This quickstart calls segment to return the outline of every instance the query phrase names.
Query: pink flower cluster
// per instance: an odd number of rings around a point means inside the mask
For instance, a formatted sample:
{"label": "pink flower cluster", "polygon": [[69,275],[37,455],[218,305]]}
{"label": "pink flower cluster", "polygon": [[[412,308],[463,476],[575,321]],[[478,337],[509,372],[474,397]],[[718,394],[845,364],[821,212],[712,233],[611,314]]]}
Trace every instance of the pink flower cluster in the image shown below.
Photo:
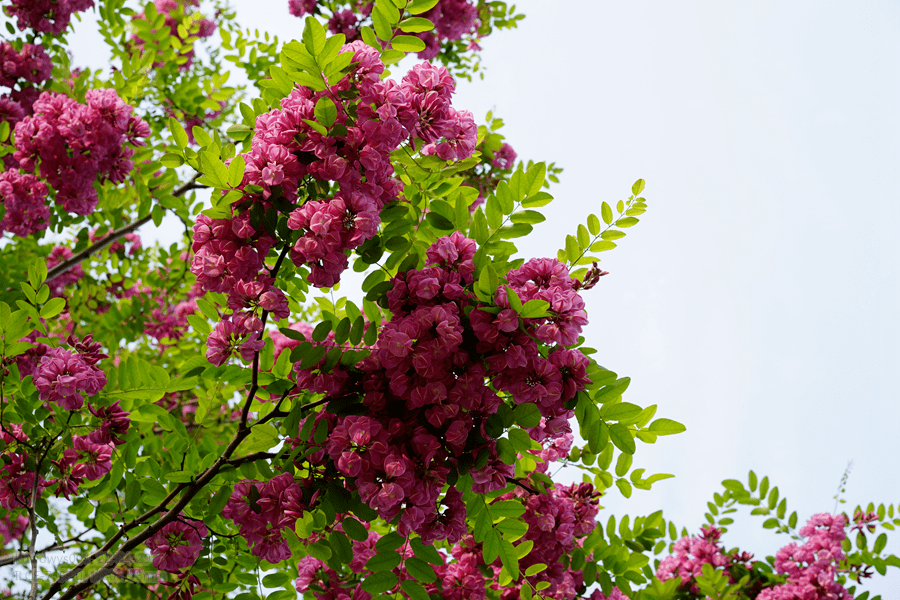
{"label": "pink flower cluster", "polygon": [[[84,272],[80,263],[71,267],[47,283],[51,291],[51,297],[64,297],[66,287],[75,283],[84,277]],[[46,259],[46,263],[49,270],[73,257],[73,252],[68,247],[59,245],[54,247]]]}
{"label": "pink flower cluster", "polygon": [[49,79],[52,71],[52,64],[49,56],[41,45],[27,43],[23,45],[21,50],[17,51],[10,42],[0,42],[0,86],[12,88],[18,84],[20,79],[35,85],[40,85]]}
{"label": "pink flower cluster", "polygon": [[[400,515],[400,533],[414,531],[427,542],[446,539],[456,543],[465,533],[465,508],[455,488],[440,496],[450,470],[468,470],[474,480],[473,490],[481,494],[506,487],[515,469],[498,459],[495,439],[485,430],[487,419],[496,412],[502,400],[488,383],[506,391],[516,403],[534,402],[544,415],[543,425],[528,432],[540,440],[569,433],[567,420],[572,414],[562,406],[590,381],[586,375],[587,359],[579,351],[558,347],[545,359],[541,356],[536,342],[547,319],[537,319],[521,324],[516,313],[496,315],[481,307],[466,288],[473,283],[475,243],[458,232],[437,241],[426,252],[428,268],[398,274],[387,296],[393,319],[383,327],[376,347],[355,371],[329,381],[330,387],[315,388],[330,398],[339,398],[349,393],[362,393],[367,415],[338,416],[326,413],[330,434],[319,455],[308,460],[321,464],[328,459],[351,488],[386,521]],[[548,294],[531,262],[508,276],[525,293]],[[565,285],[559,263],[545,266]],[[511,384],[508,371],[513,369],[521,380]],[[483,462],[475,466],[471,458],[483,454]],[[436,509],[439,500],[446,508],[440,512]]]}
{"label": "pink flower cluster", "polygon": [[[345,587],[340,575],[320,560],[308,555],[298,562],[298,576],[294,583],[297,590],[302,594],[311,592],[317,600],[370,600],[373,596],[361,588],[361,584],[356,584],[351,587]],[[353,559],[348,566],[353,573],[365,577],[373,573],[364,567],[368,560],[377,553],[375,546],[382,536],[374,531],[369,531],[367,540],[353,542]],[[391,571],[399,581],[414,579],[402,564]],[[396,551],[404,560],[414,556],[409,544],[405,543]],[[339,523],[334,529],[338,531],[344,531]],[[445,596],[445,600],[450,600]]]}
{"label": "pink flower cluster", "polygon": [[609,596],[607,596],[599,589],[594,590],[588,600],[630,600],[618,587],[613,587]]}
{"label": "pink flower cluster", "polygon": [[[319,94],[301,86],[281,101],[281,109],[258,116],[251,151],[244,156],[246,167],[242,187],[259,186],[261,193],[247,197],[267,209],[280,197],[296,203],[300,187],[309,179],[330,182],[337,189],[333,197],[312,199],[289,213],[287,226],[301,234],[289,252],[294,265],[311,268],[309,281],[320,288],[335,285],[348,264],[348,252],[377,234],[382,208],[397,196],[403,185],[394,176],[390,153],[408,140],[422,140],[424,152],[434,152],[445,157],[463,158],[473,152],[477,131],[470,113],[453,109],[449,102],[455,85],[445,68],[436,68],[427,63],[415,66],[399,84],[391,79],[380,80],[385,68],[376,51],[359,41],[345,46],[343,52],[354,52],[355,72]],[[213,220],[201,215],[194,226],[192,269],[202,289],[226,293],[234,314],[219,323],[208,341],[208,359],[220,365],[238,349],[246,361],[260,348],[261,310],[266,310],[279,319],[287,317],[287,302],[282,292],[274,287],[262,260],[278,241],[268,233],[256,230],[250,223],[249,209],[231,219]],[[323,135],[303,121],[314,120],[317,101],[338,99],[335,122],[329,135]],[[355,106],[339,98],[356,91],[360,94]]]}
{"label": "pink flower cluster", "polygon": [[[433,8],[421,15],[434,23],[435,27],[433,31],[414,34],[425,42],[426,48],[418,53],[419,59],[428,60],[435,58],[440,52],[441,44],[458,40],[467,35],[475,34],[479,26],[479,12],[476,1],[468,0],[441,0]],[[367,19],[373,10],[374,2],[362,0],[349,3],[352,7],[343,9],[334,8],[327,24],[332,34],[343,33],[349,42],[358,38],[360,28],[367,23]],[[318,7],[318,0],[288,0],[288,8],[291,15],[301,18],[309,14],[314,14]]]}
{"label": "pink flower cluster", "polygon": [[[529,525],[527,533],[516,545],[529,540],[535,542],[532,551],[520,561],[520,569],[524,571],[529,567],[539,563],[548,565],[547,569],[527,579],[533,587],[542,581],[551,584],[541,592],[544,597],[571,600],[577,597],[584,586],[581,571],[566,568],[560,559],[571,554],[577,544],[577,540],[588,536],[595,529],[600,495],[589,483],[556,486],[545,494],[532,494],[517,488],[514,493],[501,496],[499,500],[519,497],[527,510],[521,518]],[[500,599],[511,600],[519,597],[519,586],[503,588]],[[498,577],[501,564],[499,559],[492,565]]]}
{"label": "pink flower cluster", "polygon": [[66,211],[80,215],[91,214],[98,201],[97,193],[93,186],[95,180],[121,182],[134,165],[130,159],[135,151],[124,144],[141,145],[140,138],[149,136],[150,130],[148,124],[132,114],[132,107],[126,104],[110,89],[86,91],[86,106],[64,95],[50,92],[43,92],[34,105],[34,116],[25,118],[16,125],[16,150],[14,156],[24,171],[32,171],[38,168],[41,175],[56,191],[55,201]]}
{"label": "pink flower cluster", "polygon": [[318,0],[288,0],[288,8],[291,15],[298,17],[303,17],[314,12],[315,11]]}
{"label": "pink flower cluster", "polygon": [[304,510],[316,500],[316,492],[304,499],[304,490],[289,473],[283,473],[266,482],[244,480],[236,484],[234,491],[223,511],[222,516],[234,522],[239,528],[240,533],[245,539],[253,554],[273,564],[291,557],[291,551],[283,535],[284,528],[293,528],[297,519],[302,516]]}
{"label": "pink flower cluster", "polygon": [[[476,309],[470,315],[473,330],[478,340],[476,349],[487,357],[494,387],[510,394],[516,403],[531,402],[538,404],[545,419],[542,429],[543,435],[555,437],[568,431],[568,421],[574,414],[563,405],[589,382],[586,373],[589,361],[581,352],[562,347],[576,343],[582,328],[587,322],[584,304],[575,287],[576,280],[570,277],[566,266],[555,259],[531,259],[521,267],[508,273],[509,288],[517,294],[523,304],[530,300],[548,301],[550,316],[524,320],[524,328],[519,326],[519,318],[510,306],[505,287],[499,289],[495,301],[502,309],[497,313]],[[538,342],[556,345],[556,349],[545,358],[538,350]]]}
{"label": "pink flower cluster", "polygon": [[0,223],[0,235],[5,231],[9,231],[18,236],[25,237],[39,231],[45,230],[49,226],[50,211],[46,203],[48,192],[47,186],[36,175],[24,173],[14,170],[0,172],[0,201],[6,211]]}
{"label": "pink flower cluster", "polygon": [[58,36],[68,28],[72,13],[83,11],[94,6],[94,0],[11,0],[11,5],[6,8],[10,17],[16,17],[18,28],[23,31],[27,28],[31,28],[40,33],[51,33]]}
{"label": "pink flower cluster", "polygon": [[837,581],[839,562],[845,558],[840,544],[846,537],[845,530],[846,522],[843,516],[821,513],[813,516],[800,531],[801,536],[809,539],[801,545],[792,543],[780,549],[776,554],[775,565],[777,572],[789,576],[786,583],[764,590],[757,596],[758,600],[849,600],[851,597],[847,590]]}
{"label": "pink flower cluster", "polygon": [[15,516],[8,514],[0,517],[0,547],[5,546],[16,540],[20,540],[29,524],[29,520],[27,516],[19,514]]}
{"label": "pink flower cluster", "polygon": [[689,587],[693,594],[699,593],[699,587],[692,580],[702,573],[702,569],[705,564],[709,564],[715,567],[724,567],[730,562],[718,542],[722,532],[718,528],[703,526],[701,530],[701,537],[683,537],[674,543],[673,554],[663,559],[657,569],[657,578],[662,582],[677,576],[681,579],[681,587]]}
{"label": "pink flower cluster", "polygon": [[53,462],[59,473],[59,478],[47,484],[58,484],[54,493],[58,496],[63,496],[69,499],[71,495],[75,494],[85,479],[94,480],[101,478],[111,470],[111,462],[114,445],[110,443],[98,443],[90,435],[86,437],[72,436],[73,447],[64,450],[59,460]]}
{"label": "pink flower cluster", "polygon": [[67,342],[75,351],[67,350],[63,348],[50,348],[41,360],[34,378],[34,383],[39,392],[39,396],[42,401],[53,401],[66,410],[73,410],[81,408],[84,402],[83,392],[90,396],[97,394],[106,384],[106,374],[95,364],[108,356],[100,352],[101,344],[94,342],[90,334],[81,340],[69,335]]}
{"label": "pink flower cluster", "polygon": [[42,492],[50,483],[46,482],[41,475],[28,470],[26,463],[28,459],[28,454],[20,449],[23,443],[28,441],[28,437],[23,431],[21,426],[17,424],[3,424],[0,433],[0,437],[6,444],[8,451],[4,452],[0,464],[0,507],[10,511],[18,509],[32,507],[32,495],[35,489],[39,497]]}
{"label": "pink flower cluster", "polygon": [[189,568],[195,563],[203,547],[203,539],[209,535],[208,528],[200,521],[180,516],[177,520],[168,523],[146,542],[153,558],[153,565],[158,569],[172,573],[176,573]]}
{"label": "pink flower cluster", "polygon": [[508,143],[504,143],[498,151],[494,152],[491,162],[492,167],[499,170],[511,170],[517,158],[517,154],[514,150]]}
{"label": "pink flower cluster", "polygon": [[426,48],[417,55],[422,59],[432,59],[440,52],[441,44],[458,40],[466,35],[475,33],[479,25],[478,14],[478,6],[470,0],[440,0],[436,6],[422,15],[434,23],[436,28],[432,31],[415,34],[425,42]]}
{"label": "pink flower cluster", "polygon": [[[176,0],[154,0],[154,5],[158,14],[165,15],[165,21],[164,28],[183,45],[187,43],[185,38],[182,38],[178,31],[178,25],[184,25],[192,29],[189,25],[193,20],[192,18],[184,24],[185,17],[192,17],[192,14],[187,11],[187,7],[195,7],[199,5],[199,0],[184,0],[180,2]],[[208,38],[214,33],[216,26],[214,21],[204,18],[199,21],[199,28],[196,34],[192,34],[197,38]],[[186,52],[182,51],[182,55],[187,57],[187,61],[179,66],[180,71],[188,69],[193,62],[194,50],[192,49]],[[139,48],[143,49],[145,42],[135,33],[132,37],[132,41]],[[133,19],[146,20],[146,16],[144,12],[134,15]],[[166,64],[162,62],[156,62],[153,66],[158,68]]]}

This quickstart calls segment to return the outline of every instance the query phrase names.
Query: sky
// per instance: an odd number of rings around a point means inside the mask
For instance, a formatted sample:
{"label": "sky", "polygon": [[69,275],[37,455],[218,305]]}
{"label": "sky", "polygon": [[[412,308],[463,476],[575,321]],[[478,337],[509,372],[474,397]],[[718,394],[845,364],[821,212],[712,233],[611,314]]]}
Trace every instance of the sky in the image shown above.
{"label": "sky", "polygon": [[[703,522],[706,503],[724,479],[768,475],[803,521],[816,512],[833,511],[840,478],[852,460],[844,510],[858,503],[900,502],[897,376],[900,372],[900,236],[898,164],[900,160],[900,3],[875,1],[623,2],[522,0],[515,4],[526,17],[517,30],[498,32],[483,42],[484,81],[459,82],[454,104],[482,118],[490,109],[507,123],[502,131],[522,159],[554,161],[566,170],[526,249],[535,256],[551,256],[602,201],[625,200],[635,179],[645,178],[648,212],[600,265],[611,274],[585,296],[591,320],[585,334],[601,365],[633,379],[624,400],[659,407],[657,414],[684,422],[688,432],[638,447],[633,467],[677,475],[626,501],[613,492],[603,500],[608,513],[646,514],[662,507],[667,517],[695,532]],[[301,36],[302,22],[287,15],[286,0],[237,0],[240,22],[290,39]],[[762,529],[762,519],[742,511],[724,542],[766,556],[788,541]],[[73,63],[102,67],[104,54],[87,18],[77,29]],[[894,575],[866,587],[891,599],[900,589],[900,576]],[[900,555],[900,542],[892,539],[887,549]]]}

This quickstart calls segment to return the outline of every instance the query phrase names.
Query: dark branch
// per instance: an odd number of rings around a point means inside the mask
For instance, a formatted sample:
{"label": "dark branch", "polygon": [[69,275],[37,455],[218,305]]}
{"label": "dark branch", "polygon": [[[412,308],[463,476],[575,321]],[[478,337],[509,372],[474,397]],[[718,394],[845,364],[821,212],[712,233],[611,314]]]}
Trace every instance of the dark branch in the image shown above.
{"label": "dark branch", "polygon": [[[114,241],[138,229],[152,219],[152,214],[148,214],[132,223],[124,226],[112,232],[97,242],[76,254],[71,258],[57,265],[48,271],[46,280],[49,281],[57,277],[101,250]],[[198,173],[189,181],[174,191],[172,195],[178,197],[190,190],[207,187],[195,183],[201,174]]]}

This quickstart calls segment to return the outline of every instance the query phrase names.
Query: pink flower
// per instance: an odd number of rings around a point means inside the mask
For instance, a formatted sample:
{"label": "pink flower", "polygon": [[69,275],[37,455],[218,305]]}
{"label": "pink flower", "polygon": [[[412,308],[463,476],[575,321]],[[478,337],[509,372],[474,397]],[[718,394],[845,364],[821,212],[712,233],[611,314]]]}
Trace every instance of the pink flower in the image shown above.
{"label": "pink flower", "polygon": [[202,522],[180,516],[178,520],[169,523],[164,526],[153,536],[146,541],[153,557],[153,565],[158,569],[172,573],[176,573],[191,567],[196,561],[199,556],[203,546],[202,538],[208,537],[208,530]]}

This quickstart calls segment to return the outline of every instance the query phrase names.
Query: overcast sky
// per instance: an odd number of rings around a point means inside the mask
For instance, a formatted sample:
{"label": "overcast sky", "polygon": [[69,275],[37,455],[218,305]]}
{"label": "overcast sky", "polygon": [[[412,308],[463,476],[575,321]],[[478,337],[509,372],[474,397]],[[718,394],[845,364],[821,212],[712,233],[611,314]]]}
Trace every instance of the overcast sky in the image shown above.
{"label": "overcast sky", "polygon": [[[760,1],[751,3],[701,2],[555,2],[524,0],[516,4],[527,16],[517,31],[501,32],[484,41],[485,81],[460,83],[454,103],[481,118],[491,109],[508,124],[503,131],[522,159],[555,161],[565,169],[547,216],[527,244],[530,253],[551,256],[601,202],[626,198],[633,180],[645,178],[649,212],[601,265],[612,273],[586,295],[592,321],[586,334],[602,365],[634,379],[625,399],[642,405],[659,404],[659,414],[686,423],[689,432],[638,447],[634,467],[677,475],[625,501],[612,492],[604,504],[613,512],[648,513],[660,507],[679,524],[698,529],[708,500],[726,477],[745,480],[749,469],[770,477],[802,519],[834,508],[833,498],[847,463],[853,460],[847,502],[900,502],[897,376],[900,372],[898,160],[900,156],[900,4],[893,2]],[[300,36],[302,22],[287,15],[286,0],[240,0],[235,3],[242,22],[288,39]],[[788,541],[761,530],[762,519],[743,513],[725,543],[764,555]],[[75,64],[101,65],[103,53],[84,22],[74,45]],[[900,587],[898,576],[867,588],[892,597]],[[896,540],[887,547],[900,554]]]}

